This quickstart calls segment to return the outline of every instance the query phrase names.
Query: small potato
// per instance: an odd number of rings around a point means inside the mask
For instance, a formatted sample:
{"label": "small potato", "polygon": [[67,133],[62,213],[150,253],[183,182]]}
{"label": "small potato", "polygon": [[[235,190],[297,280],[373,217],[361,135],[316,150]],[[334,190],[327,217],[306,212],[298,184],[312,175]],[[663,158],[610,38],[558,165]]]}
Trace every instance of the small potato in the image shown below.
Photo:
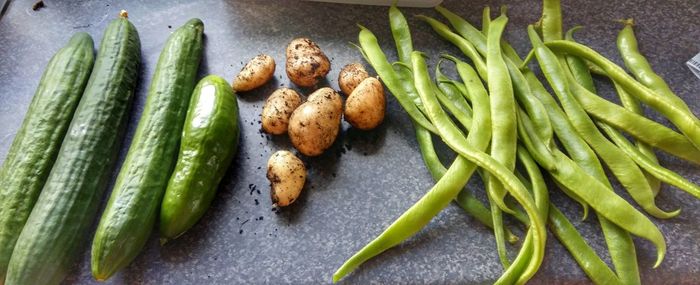
{"label": "small potato", "polygon": [[297,108],[292,114],[289,122],[288,133],[291,141],[295,148],[305,155],[310,156],[316,156],[321,154],[332,145],[340,129],[340,122],[342,114],[342,100],[339,94],[334,90],[328,87],[324,87],[309,95],[308,100]]}
{"label": "small potato", "polygon": [[271,184],[271,198],[273,205],[282,207],[290,205],[297,199],[301,192],[305,183],[307,173],[303,162],[297,157],[289,151],[283,150],[274,153],[268,161],[267,168],[267,177]]}
{"label": "small potato", "polygon": [[338,81],[339,86],[342,92],[348,97],[356,87],[365,79],[369,77],[368,73],[360,63],[351,63],[343,67],[339,74]]}
{"label": "small potato", "polygon": [[326,76],[330,69],[330,63],[328,59],[316,43],[307,38],[296,38],[287,46],[286,53],[286,72],[290,80],[295,84],[302,87],[312,87],[316,85],[320,79]]}
{"label": "small potato", "polygon": [[302,102],[301,96],[297,92],[292,89],[286,88],[280,88],[273,92],[266,101],[261,114],[262,120],[262,129],[267,133],[277,135],[283,134],[287,132],[290,117],[292,113]]}
{"label": "small potato", "polygon": [[249,61],[240,71],[233,81],[232,86],[235,91],[239,92],[252,90],[263,85],[273,77],[276,65],[273,58],[264,54],[260,54]]}
{"label": "small potato", "polygon": [[345,120],[357,129],[368,130],[375,128],[382,122],[385,114],[386,103],[382,85],[378,79],[373,77],[369,77],[361,82],[347,98],[344,114]]}

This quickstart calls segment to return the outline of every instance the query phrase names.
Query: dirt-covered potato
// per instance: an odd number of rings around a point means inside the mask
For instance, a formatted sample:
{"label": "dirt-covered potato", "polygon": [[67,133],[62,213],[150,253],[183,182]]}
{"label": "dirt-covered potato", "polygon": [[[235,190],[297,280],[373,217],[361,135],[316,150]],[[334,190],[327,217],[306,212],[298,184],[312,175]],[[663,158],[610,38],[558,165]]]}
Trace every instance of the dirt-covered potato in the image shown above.
{"label": "dirt-covered potato", "polygon": [[270,56],[264,54],[260,54],[253,58],[245,65],[234,79],[232,85],[233,89],[238,92],[247,91],[260,87],[270,80],[274,75],[275,67],[276,67],[274,59]]}
{"label": "dirt-covered potato", "polygon": [[354,127],[363,130],[369,130],[378,126],[384,119],[386,103],[382,85],[378,79],[373,77],[369,77],[362,81],[347,98],[345,107],[344,116],[345,120]]}
{"label": "dirt-covered potato", "polygon": [[296,38],[287,46],[286,53],[286,72],[290,80],[295,84],[302,87],[311,87],[317,84],[320,79],[326,76],[330,69],[330,63],[328,59],[317,44],[307,38]]}
{"label": "dirt-covered potato", "polygon": [[328,87],[324,87],[309,95],[308,100],[297,108],[292,114],[289,122],[288,133],[291,141],[295,148],[305,155],[310,156],[314,156],[319,155],[332,145],[339,131],[342,112],[342,100],[339,94],[334,90]]}
{"label": "dirt-covered potato", "polygon": [[343,67],[339,74],[338,81],[339,86],[342,92],[348,97],[358,85],[365,79],[369,77],[368,73],[360,63],[350,63]]}
{"label": "dirt-covered potato", "polygon": [[271,198],[273,205],[283,207],[292,204],[299,196],[303,188],[306,178],[306,169],[302,161],[289,151],[283,150],[274,153],[268,161],[267,168],[267,177],[271,184]]}
{"label": "dirt-covered potato", "polygon": [[278,135],[286,133],[288,126],[290,117],[292,113],[302,102],[302,98],[295,90],[287,88],[279,88],[270,95],[264,104],[261,115],[262,119],[262,128],[266,133]]}

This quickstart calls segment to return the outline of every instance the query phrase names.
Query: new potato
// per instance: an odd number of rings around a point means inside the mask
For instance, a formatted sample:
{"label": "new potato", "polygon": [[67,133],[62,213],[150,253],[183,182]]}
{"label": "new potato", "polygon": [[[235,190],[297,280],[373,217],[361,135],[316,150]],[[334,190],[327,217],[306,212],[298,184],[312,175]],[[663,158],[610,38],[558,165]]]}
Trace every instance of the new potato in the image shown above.
{"label": "new potato", "polygon": [[357,129],[368,130],[375,128],[382,122],[385,114],[386,103],[382,85],[378,79],[373,77],[369,77],[362,81],[353,91],[347,99],[344,114],[345,120]]}
{"label": "new potato", "polygon": [[311,87],[316,85],[320,79],[325,77],[328,73],[330,69],[330,63],[328,59],[317,44],[307,38],[296,38],[287,46],[286,53],[286,72],[290,80],[295,84],[302,87]]}
{"label": "new potato", "polygon": [[368,73],[360,63],[350,63],[343,67],[339,74],[338,81],[339,86],[342,92],[348,97],[358,85],[364,80],[369,77]]}
{"label": "new potato", "polygon": [[262,128],[266,133],[278,135],[286,133],[288,128],[290,117],[293,112],[302,102],[302,98],[297,92],[292,89],[286,88],[281,88],[274,91],[266,101],[261,114],[262,120]]}
{"label": "new potato", "polygon": [[238,92],[247,91],[260,87],[270,80],[274,75],[275,68],[276,66],[273,58],[264,54],[260,54],[253,58],[245,65],[234,79],[232,85],[233,89]]}
{"label": "new potato", "polygon": [[308,100],[297,108],[292,114],[289,122],[288,133],[291,141],[295,148],[305,155],[310,156],[317,156],[331,146],[336,138],[340,128],[340,122],[342,114],[342,100],[339,94],[334,90],[328,87],[324,87],[309,95]]}
{"label": "new potato", "polygon": [[302,161],[289,151],[283,150],[274,153],[270,158],[267,165],[267,177],[271,184],[271,198],[273,205],[282,207],[287,206],[296,201],[302,190],[306,179],[306,170]]}

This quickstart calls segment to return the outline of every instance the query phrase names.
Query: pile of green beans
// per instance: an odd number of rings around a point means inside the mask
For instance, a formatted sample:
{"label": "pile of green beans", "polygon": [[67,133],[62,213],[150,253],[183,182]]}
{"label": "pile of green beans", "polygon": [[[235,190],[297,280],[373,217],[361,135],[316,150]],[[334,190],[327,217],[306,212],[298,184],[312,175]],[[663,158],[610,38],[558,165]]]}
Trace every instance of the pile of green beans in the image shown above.
{"label": "pile of green beans", "polygon": [[[645,214],[660,219],[670,219],[680,214],[680,209],[668,211],[656,207],[655,198],[664,182],[700,199],[700,187],[659,164],[655,151],[660,150],[692,163],[700,164],[700,122],[687,105],[653,70],[638,48],[631,20],[625,20],[616,45],[631,76],[621,67],[572,38],[577,26],[564,33],[560,0],[543,0],[541,19],[526,29],[533,48],[524,60],[502,36],[508,22],[507,11],[503,6],[498,17],[492,20],[489,6],[484,9],[481,30],[441,5],[435,8],[449,25],[429,16],[417,15],[417,19],[429,25],[439,36],[459,49],[470,64],[453,55],[441,54],[433,77],[429,72],[425,54],[414,50],[407,18],[393,5],[389,10],[389,21],[398,56],[398,62],[390,62],[372,31],[360,25],[359,50],[412,120],[421,155],[436,184],[382,233],[346,261],[333,275],[333,282],[338,281],[369,259],[402,242],[419,231],[452,201],[479,222],[493,230],[498,256],[505,270],[495,284],[524,284],[534,276],[543,261],[548,229],[569,252],[587,276],[596,284],[641,284],[633,236],[649,240],[657,249],[656,267],[660,265],[666,253],[666,241],[660,230]],[[590,208],[597,214],[613,266],[609,267],[581,235],[571,222],[549,199],[549,190],[545,181],[548,176],[563,193],[582,206],[584,220]],[[598,96],[592,73],[611,80],[622,106]],[[465,186],[476,171],[484,182],[487,204],[476,198]],[[435,150],[434,138],[438,138],[458,155],[447,169]],[[645,104],[659,112],[678,128],[680,133],[646,117],[640,104]],[[603,168],[605,164],[641,210],[616,194]],[[522,240],[506,226],[503,219],[512,219],[527,228]],[[506,241],[515,245],[520,239],[523,244],[514,260],[509,259]],[[440,68],[449,62],[454,63],[459,79],[451,78]],[[526,65],[535,60],[546,80],[542,81]],[[548,92],[544,82],[550,86],[553,94]]]}

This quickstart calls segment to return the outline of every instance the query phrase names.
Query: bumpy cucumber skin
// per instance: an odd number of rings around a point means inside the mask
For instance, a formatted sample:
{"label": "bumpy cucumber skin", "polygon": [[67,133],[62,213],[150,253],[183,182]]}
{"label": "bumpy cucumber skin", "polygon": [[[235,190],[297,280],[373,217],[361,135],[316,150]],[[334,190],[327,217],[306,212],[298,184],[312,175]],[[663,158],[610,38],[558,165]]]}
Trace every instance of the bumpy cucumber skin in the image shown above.
{"label": "bumpy cucumber skin", "polygon": [[160,219],[161,242],[178,237],[196,223],[208,209],[215,195],[217,187],[236,153],[240,134],[238,122],[238,108],[236,96],[230,85],[223,78],[216,76],[208,76],[201,80],[195,89],[185,123],[177,164],[169,182],[161,208]]}
{"label": "bumpy cucumber skin", "polygon": [[81,32],[73,35],[68,44],[57,52],[48,63],[28,110],[0,171],[0,284],[4,283],[7,267],[16,241],[42,189],[52,167],[75,110],[82,95],[94,63],[94,44],[92,38],[86,33]]}
{"label": "bumpy cucumber skin", "polygon": [[167,41],[160,56],[142,115],[124,163],[117,178],[114,188],[99,224],[93,241],[91,267],[93,275],[97,280],[105,280],[122,268],[127,266],[139,253],[144,246],[152,230],[167,183],[174,166],[183,125],[194,86],[203,47],[202,41],[203,23],[198,19],[192,19],[172,34]]}
{"label": "bumpy cucumber skin", "polygon": [[110,23],[105,31],[92,73],[45,185],[18,239],[9,264],[6,285],[43,284],[57,284],[64,278],[84,247],[90,226],[94,220],[99,202],[115,162],[128,116],[128,111],[138,76],[138,69],[140,61],[140,41],[135,27],[125,18],[119,18]]}

